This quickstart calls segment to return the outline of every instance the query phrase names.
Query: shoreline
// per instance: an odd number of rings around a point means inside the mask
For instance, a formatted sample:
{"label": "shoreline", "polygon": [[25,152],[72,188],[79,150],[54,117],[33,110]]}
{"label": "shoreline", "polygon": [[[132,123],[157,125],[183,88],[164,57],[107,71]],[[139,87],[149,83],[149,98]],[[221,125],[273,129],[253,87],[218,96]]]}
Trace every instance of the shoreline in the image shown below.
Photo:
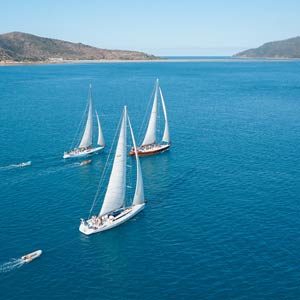
{"label": "shoreline", "polygon": [[0,61],[0,66],[20,66],[41,65],[52,65],[75,64],[90,64],[94,63],[98,64],[105,63],[163,63],[167,62],[170,63],[175,63],[182,62],[180,63],[193,62],[285,62],[300,61],[300,58],[238,58],[234,57],[230,58],[209,58],[192,58],[191,59],[185,58],[179,59],[181,58],[167,58],[148,60],[75,60],[53,61],[46,61],[26,62],[22,61],[20,62],[12,61],[6,62]]}

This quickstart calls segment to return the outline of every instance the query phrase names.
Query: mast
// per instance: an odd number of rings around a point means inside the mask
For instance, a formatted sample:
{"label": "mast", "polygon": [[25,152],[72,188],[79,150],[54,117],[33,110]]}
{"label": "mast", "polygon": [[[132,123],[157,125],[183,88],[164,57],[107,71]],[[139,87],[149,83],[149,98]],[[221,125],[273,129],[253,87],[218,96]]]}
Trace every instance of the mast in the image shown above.
{"label": "mast", "polygon": [[159,90],[162,103],[163,110],[165,122],[164,134],[163,135],[162,141],[163,141],[169,144],[170,142],[169,130],[168,121],[167,115],[166,108],[162,92],[160,87],[159,86]]}
{"label": "mast", "polygon": [[101,126],[99,118],[97,111],[96,110],[96,114],[98,126],[98,137],[97,144],[101,146],[105,146],[105,142]]}
{"label": "mast", "polygon": [[154,144],[156,140],[156,132],[157,114],[157,104],[158,88],[159,82],[157,78],[156,83],[155,92],[153,104],[149,121],[148,126],[142,146],[145,145]]}
{"label": "mast", "polygon": [[126,162],[127,156],[126,145],[126,131],[127,111],[125,105],[124,109],[119,138],[114,159],[112,170],[109,181],[107,189],[101,210],[99,216],[104,215],[112,211],[122,207],[125,203],[126,179]]}
{"label": "mast", "polygon": [[92,132],[93,126],[92,109],[93,109],[92,104],[92,99],[91,84],[89,87],[89,106],[88,115],[87,119],[84,133],[81,140],[80,144],[78,148],[86,148],[92,145]]}
{"label": "mast", "polygon": [[136,174],[137,172],[136,187],[133,202],[133,203],[131,204],[136,205],[144,203],[145,199],[144,198],[144,191],[142,174],[140,164],[139,158],[137,153],[137,149],[135,140],[131,124],[129,117],[128,118],[128,122],[130,130],[133,143],[134,150],[135,154],[136,162]]}

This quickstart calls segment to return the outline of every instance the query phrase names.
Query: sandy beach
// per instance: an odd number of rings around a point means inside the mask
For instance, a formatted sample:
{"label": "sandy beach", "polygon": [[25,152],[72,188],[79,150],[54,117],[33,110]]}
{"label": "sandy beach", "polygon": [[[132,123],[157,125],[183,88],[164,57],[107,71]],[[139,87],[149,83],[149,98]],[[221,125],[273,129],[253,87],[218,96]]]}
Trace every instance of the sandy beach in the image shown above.
{"label": "sandy beach", "polygon": [[4,61],[0,62],[0,66],[7,66],[30,65],[41,65],[64,64],[76,64],[97,63],[159,63],[163,62],[174,63],[200,62],[218,62],[222,63],[227,62],[233,63],[231,62],[279,62],[296,61],[300,61],[300,59],[282,58],[276,58],[278,59],[270,58],[214,58],[210,58],[204,57],[206,58],[168,58],[164,58],[152,60],[78,60],[48,61],[26,62],[20,61],[22,62],[8,61],[4,62]]}

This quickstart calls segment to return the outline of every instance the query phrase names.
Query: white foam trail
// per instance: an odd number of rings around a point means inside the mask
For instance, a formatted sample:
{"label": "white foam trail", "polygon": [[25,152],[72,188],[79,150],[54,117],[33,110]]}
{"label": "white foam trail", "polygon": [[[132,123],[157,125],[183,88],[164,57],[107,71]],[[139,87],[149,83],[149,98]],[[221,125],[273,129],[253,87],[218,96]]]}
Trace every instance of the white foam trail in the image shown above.
{"label": "white foam trail", "polygon": [[[52,174],[60,172],[80,166],[80,163],[73,162],[73,163],[60,166],[53,166],[47,167],[41,170],[40,170],[33,174],[27,174],[22,178],[19,177],[17,182],[20,183],[24,183],[24,182],[32,180],[34,178],[36,178],[42,176],[48,176]],[[3,183],[3,185],[7,185],[14,184],[14,182],[5,182],[7,183]],[[0,170],[4,168],[6,168],[7,171],[9,166],[7,167],[0,167]],[[15,168],[17,167],[10,167],[10,169]]]}
{"label": "white foam trail", "polygon": [[22,162],[18,164],[13,164],[6,166],[4,166],[0,167],[0,170],[7,170],[17,168],[21,168],[29,166],[31,166],[31,161],[25,161],[27,162]]}
{"label": "white foam trail", "polygon": [[0,267],[0,273],[4,273],[9,272],[17,268],[20,268],[25,262],[24,260],[20,259],[11,259],[11,260],[7,262],[2,264]]}
{"label": "white foam trail", "polygon": [[12,165],[4,166],[0,167],[0,170],[8,170],[16,168],[20,168],[20,165],[14,164],[10,164]]}

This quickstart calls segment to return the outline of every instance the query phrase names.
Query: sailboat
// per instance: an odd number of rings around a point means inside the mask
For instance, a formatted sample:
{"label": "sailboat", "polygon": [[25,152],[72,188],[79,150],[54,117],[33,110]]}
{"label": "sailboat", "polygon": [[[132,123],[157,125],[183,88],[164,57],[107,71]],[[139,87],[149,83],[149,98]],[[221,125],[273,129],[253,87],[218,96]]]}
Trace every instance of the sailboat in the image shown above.
{"label": "sailboat", "polygon": [[[163,152],[169,149],[171,145],[169,131],[168,120],[167,115],[166,108],[163,96],[162,91],[159,85],[159,81],[157,78],[156,83],[153,104],[149,121],[146,133],[143,141],[141,145],[137,148],[137,152],[139,156],[144,156],[151,155]],[[163,111],[165,124],[163,136],[161,142],[157,143],[157,134],[156,136],[157,129],[158,107],[158,97],[159,95],[162,105]],[[133,147],[129,153],[131,156],[135,155],[135,151]]]}
{"label": "sailboat", "polygon": [[97,144],[99,144],[95,147],[92,147],[93,141],[93,106],[92,99],[91,86],[90,84],[89,91],[89,96],[88,113],[84,132],[78,147],[68,152],[64,152],[63,158],[65,159],[70,158],[74,158],[83,157],[91,154],[96,153],[103,149],[105,146],[105,141],[103,135],[99,118],[97,111],[95,111],[97,120],[98,128],[98,137]]}
{"label": "sailboat", "polygon": [[[117,226],[127,221],[144,209],[145,205],[143,182],[142,174],[138,155],[135,153],[136,163],[136,184],[134,196],[131,205],[126,207],[125,199],[126,185],[127,144],[126,133],[126,127],[128,122],[134,148],[136,150],[136,145],[130,121],[127,112],[126,105],[124,108],[120,131],[113,164],[108,185],[101,209],[98,215],[95,215],[91,218],[87,220],[82,219],[79,227],[79,231],[87,235],[93,234],[107,230]],[[92,207],[90,211],[94,208]]]}

